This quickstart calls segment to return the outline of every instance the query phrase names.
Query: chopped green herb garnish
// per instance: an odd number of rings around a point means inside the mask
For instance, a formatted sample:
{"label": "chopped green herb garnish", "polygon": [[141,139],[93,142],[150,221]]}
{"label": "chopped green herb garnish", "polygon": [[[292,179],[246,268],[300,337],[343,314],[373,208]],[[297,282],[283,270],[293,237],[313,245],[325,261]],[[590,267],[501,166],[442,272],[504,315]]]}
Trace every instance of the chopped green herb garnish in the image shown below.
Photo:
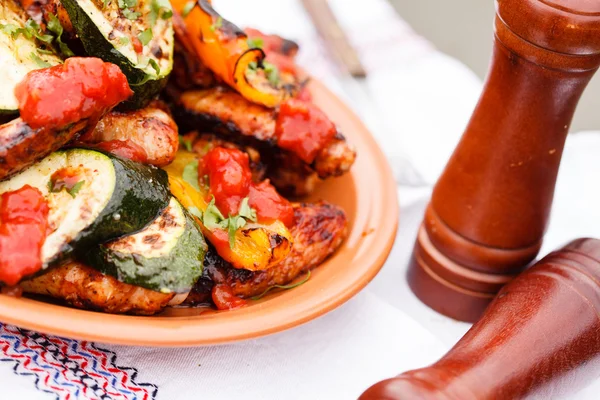
{"label": "chopped green herb garnish", "polygon": [[103,7],[105,8],[109,5],[111,0],[103,0]]}
{"label": "chopped green herb garnish", "polygon": [[170,2],[167,0],[152,0],[150,10],[149,17],[151,26],[154,26],[159,17],[162,19],[166,20],[172,17],[173,14]]}
{"label": "chopped green herb garnish", "polygon": [[37,51],[38,53],[46,55],[55,55],[55,53],[54,51],[41,48],[38,48]]}
{"label": "chopped green herb garnish", "polygon": [[84,180],[77,182],[68,192],[74,199],[78,193],[81,189],[84,184],[85,184],[85,180]]}
{"label": "chopped green herb garnish", "polygon": [[247,197],[242,200],[242,201],[240,205],[239,214],[242,217],[253,222],[256,222],[257,220],[256,210],[252,209],[249,204],[249,198]]}
{"label": "chopped green herb garnish", "polygon": [[34,37],[42,42],[47,44],[51,44],[54,39],[55,38],[51,35],[42,34],[40,26],[33,19],[29,19],[25,25],[25,29],[27,33],[25,35],[29,38]]}
{"label": "chopped green herb garnish", "polygon": [[203,219],[203,224],[207,229],[212,230],[218,228],[227,228],[224,223],[225,219],[220,211],[215,204],[214,196],[204,212]]}
{"label": "chopped green herb garnish", "polygon": [[180,145],[184,146],[187,151],[192,152],[193,150],[193,145],[191,140],[184,137],[185,136],[181,136],[180,135],[179,140]]}
{"label": "chopped green herb garnish", "polygon": [[198,178],[199,180],[198,171],[198,160],[194,160],[186,165],[184,168],[182,175],[183,180],[188,183],[197,190],[200,191],[199,183]]}
{"label": "chopped green herb garnish", "polygon": [[123,9],[127,8],[131,8],[137,6],[137,0],[118,0],[118,4],[119,8]]}
{"label": "chopped green herb garnish", "polygon": [[124,46],[128,45],[130,43],[130,39],[127,37],[125,36],[121,36],[119,40],[120,44]]}
{"label": "chopped green herb garnish", "polygon": [[154,69],[157,75],[160,75],[160,67],[156,61],[152,58],[150,58],[148,62],[150,66]]}
{"label": "chopped green herb garnish", "polygon": [[254,300],[258,300],[265,296],[268,292],[275,288],[287,290],[295,288],[304,284],[310,279],[311,275],[311,271],[308,271],[306,277],[301,281],[297,283],[289,285],[275,285],[268,288],[262,293],[259,295],[255,296],[250,299]]}
{"label": "chopped green herb garnish", "polygon": [[130,20],[137,20],[141,15],[141,13],[139,12],[134,12],[131,10],[127,8],[125,9],[123,9],[122,12],[125,17]]}
{"label": "chopped green herb garnish", "polygon": [[186,3],[182,10],[181,14],[183,18],[186,18],[197,4],[196,1],[190,1]]}
{"label": "chopped green herb garnish", "polygon": [[138,38],[142,44],[142,45],[146,46],[152,40],[153,36],[153,32],[151,28],[148,28],[142,32],[138,35]]}
{"label": "chopped green herb garnish", "polygon": [[49,179],[48,186],[48,191],[51,193],[58,193],[65,189],[74,199],[78,193],[81,189],[85,183],[85,180],[79,181],[72,187],[69,190],[64,184],[64,182],[59,182],[58,187],[55,182]]}
{"label": "chopped green herb garnish", "polygon": [[219,228],[222,229],[227,230],[231,250],[235,247],[235,240],[236,232],[247,224],[248,221],[256,221],[256,211],[249,207],[247,197],[242,201],[238,215],[232,216],[225,218],[215,204],[214,196],[203,213],[202,222],[207,229],[211,230]]}
{"label": "chopped green herb garnish", "polygon": [[51,66],[51,64],[47,62],[42,59],[34,52],[33,51],[30,55],[30,58],[41,68],[47,68]]}
{"label": "chopped green herb garnish", "polygon": [[0,31],[4,32],[5,34],[9,35],[14,39],[20,34],[23,29],[13,24],[0,24]]}
{"label": "chopped green herb garnish", "polygon": [[222,28],[223,22],[223,21],[222,17],[219,16],[216,21],[210,28],[210,30],[214,32],[215,31],[218,29]]}
{"label": "chopped green herb garnish", "polygon": [[262,49],[264,44],[264,40],[261,38],[248,38],[247,40],[248,46],[252,49],[256,48],[258,49]]}
{"label": "chopped green herb garnish", "polygon": [[63,42],[61,38],[64,30],[58,18],[53,14],[49,14],[49,19],[47,25],[49,31],[55,34],[56,38],[56,42],[62,54],[67,57],[71,57],[75,55],[74,54],[67,45]]}
{"label": "chopped green herb garnish", "polygon": [[198,207],[193,206],[188,209],[189,213],[201,220],[203,219],[203,215],[202,211],[197,208]]}
{"label": "chopped green herb garnish", "polygon": [[278,68],[273,64],[266,61],[264,61],[263,64],[264,70],[268,80],[272,86],[278,86],[280,83],[280,73]]}

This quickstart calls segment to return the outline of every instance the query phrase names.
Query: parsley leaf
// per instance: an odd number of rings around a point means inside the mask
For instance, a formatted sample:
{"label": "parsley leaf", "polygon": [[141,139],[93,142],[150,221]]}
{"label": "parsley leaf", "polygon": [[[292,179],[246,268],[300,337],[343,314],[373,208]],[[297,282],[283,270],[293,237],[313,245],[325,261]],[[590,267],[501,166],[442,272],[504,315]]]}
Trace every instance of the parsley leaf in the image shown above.
{"label": "parsley leaf", "polygon": [[193,151],[193,147],[192,142],[191,140],[184,137],[185,136],[181,136],[180,135],[179,140],[180,145],[184,146],[185,148],[188,152],[192,152]]}
{"label": "parsley leaf", "polygon": [[4,32],[5,34],[10,35],[14,40],[23,30],[24,29],[17,26],[18,25],[11,24],[0,24],[0,31]]}
{"label": "parsley leaf", "polygon": [[311,271],[308,271],[306,277],[301,281],[297,283],[288,285],[275,285],[268,288],[265,291],[259,295],[255,296],[250,299],[254,300],[258,300],[265,296],[268,292],[275,288],[277,288],[287,290],[295,288],[302,285],[308,281],[310,279],[311,275]]}
{"label": "parsley leaf", "polygon": [[33,51],[30,55],[31,60],[35,62],[40,68],[47,68],[51,66],[51,64],[45,61],[39,57],[39,55],[34,52]]}
{"label": "parsley leaf", "polygon": [[158,18],[166,20],[172,17],[173,14],[170,2],[167,0],[152,0],[150,8],[149,18],[151,26],[155,25]]}
{"label": "parsley leaf", "polygon": [[68,192],[74,199],[78,193],[81,189],[84,184],[85,184],[85,180],[84,180],[77,182]]}
{"label": "parsley leaf", "polygon": [[118,0],[118,4],[119,8],[123,9],[126,8],[131,8],[137,6],[137,0]]}
{"label": "parsley leaf", "polygon": [[221,229],[228,231],[229,245],[232,250],[235,246],[236,232],[245,226],[250,221],[256,221],[256,211],[251,208],[248,203],[248,198],[243,199],[238,215],[232,216],[225,218],[216,205],[214,196],[203,213],[195,207],[188,209],[191,213],[199,218],[204,226],[206,228],[210,230]]}
{"label": "parsley leaf", "polygon": [[34,37],[42,42],[47,44],[51,44],[54,39],[53,35],[46,35],[41,33],[41,29],[39,25],[32,19],[30,19],[26,22],[23,34],[28,38]]}
{"label": "parsley leaf", "polygon": [[122,12],[125,17],[130,20],[137,20],[141,15],[141,13],[139,12],[134,12],[131,10],[127,8],[125,9],[123,9]]}
{"label": "parsley leaf", "polygon": [[257,222],[257,217],[256,210],[255,210],[249,206],[249,198],[247,197],[242,200],[242,201],[240,205],[239,214],[238,213],[239,216],[244,218],[253,222]]}
{"label": "parsley leaf", "polygon": [[59,20],[55,15],[50,13],[49,18],[47,25],[48,30],[56,35],[56,42],[62,54],[67,57],[71,57],[75,55],[74,54],[67,45],[62,41],[61,37],[63,33],[64,29]]}
{"label": "parsley leaf", "polygon": [[203,224],[207,229],[212,230],[218,228],[222,228],[224,229],[228,227],[228,223],[225,223],[225,218],[215,204],[214,196],[204,212],[203,220]]}
{"label": "parsley leaf", "polygon": [[264,61],[263,64],[264,70],[268,80],[272,86],[273,86],[277,87],[280,83],[280,73],[278,67],[273,64],[266,61]]}
{"label": "parsley leaf", "polygon": [[138,38],[143,45],[146,46],[152,40],[153,36],[153,32],[151,28],[148,28],[142,32],[138,35]]}
{"label": "parsley leaf", "polygon": [[69,189],[65,186],[63,182],[61,182],[58,184],[51,179],[48,183],[48,189],[49,193],[58,193],[65,189],[74,199],[79,192],[85,183],[85,180],[78,181],[74,186]]}
{"label": "parsley leaf", "polygon": [[198,160],[194,160],[186,165],[184,168],[182,175],[183,180],[188,183],[197,190],[200,191],[199,183],[198,168]]}
{"label": "parsley leaf", "polygon": [[216,21],[210,28],[211,31],[214,32],[218,29],[222,28],[223,24],[223,20],[222,17],[219,16]]}
{"label": "parsley leaf", "polygon": [[159,74],[160,76],[160,67],[156,61],[152,58],[150,58],[148,62],[150,66],[154,69],[158,77]]}
{"label": "parsley leaf", "polygon": [[194,206],[192,208],[191,206],[188,210],[192,215],[200,219],[201,221],[203,218],[203,214],[201,210]]}
{"label": "parsley leaf", "polygon": [[229,240],[230,247],[232,250],[235,246],[235,238],[237,230],[242,228],[246,225],[246,221],[243,217],[239,216],[231,216],[225,221],[227,224]]}
{"label": "parsley leaf", "polygon": [[181,14],[182,17],[185,18],[187,17],[196,5],[197,4],[196,1],[188,1],[183,8]]}
{"label": "parsley leaf", "polygon": [[264,40],[261,38],[248,38],[247,41],[249,48],[254,49],[262,49],[264,44]]}

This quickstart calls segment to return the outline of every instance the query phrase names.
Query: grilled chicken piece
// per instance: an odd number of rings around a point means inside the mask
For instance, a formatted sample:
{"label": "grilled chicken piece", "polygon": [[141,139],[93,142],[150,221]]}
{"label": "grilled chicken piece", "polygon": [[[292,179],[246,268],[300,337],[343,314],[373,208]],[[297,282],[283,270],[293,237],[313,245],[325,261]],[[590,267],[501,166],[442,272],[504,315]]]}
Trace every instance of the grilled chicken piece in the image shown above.
{"label": "grilled chicken piece", "polygon": [[[261,153],[262,158],[266,161],[274,158],[274,154],[281,153],[286,160],[285,165],[295,165],[298,157],[291,152],[277,148],[277,139],[275,131],[277,112],[259,105],[254,104],[245,99],[241,95],[223,88],[212,88],[214,89],[187,91],[176,97],[177,106],[175,111],[180,127],[183,131],[198,130],[214,131],[220,134],[227,135],[235,142],[250,144],[257,148]],[[339,132],[335,139],[330,142],[319,152],[315,161],[311,165],[301,164],[313,170],[322,178],[341,175],[348,171],[356,156],[355,152]],[[279,163],[273,165],[273,169],[282,167]]]}
{"label": "grilled chicken piece", "polygon": [[217,255],[214,248],[210,248],[205,260],[205,272],[183,304],[193,305],[198,304],[204,304],[210,299],[212,286],[216,284],[225,284],[232,288],[234,295],[244,298],[248,298],[261,294],[270,287],[276,285],[285,285],[291,282],[301,275],[318,266],[327,258],[335,252],[347,235],[347,221],[344,211],[338,207],[322,202],[314,204],[295,204],[295,225],[291,230],[294,242],[291,253],[283,262],[268,270],[256,272],[234,268]]}
{"label": "grilled chicken piece", "polygon": [[43,128],[33,129],[21,119],[17,118],[5,124],[0,126],[0,180],[8,177],[22,170],[62,147],[74,138],[79,133],[88,128],[88,121],[84,120],[63,129],[56,130]]}
{"label": "grilled chicken piece", "polygon": [[20,286],[24,292],[46,295],[64,300],[75,307],[109,313],[145,315],[151,315],[161,311],[174,299],[175,294],[166,294],[123,283],[112,277],[103,274],[92,268],[76,262],[72,262],[55,268],[44,274],[31,280],[21,282]]}
{"label": "grilled chicken piece", "polygon": [[104,116],[93,131],[80,138],[79,143],[86,145],[93,145],[101,142],[117,140],[133,143],[144,149],[147,155],[149,164],[161,167],[167,165],[172,162],[176,155],[179,144],[178,127],[168,112],[168,108],[163,103],[156,101],[145,108],[130,112],[121,112],[113,111]]}

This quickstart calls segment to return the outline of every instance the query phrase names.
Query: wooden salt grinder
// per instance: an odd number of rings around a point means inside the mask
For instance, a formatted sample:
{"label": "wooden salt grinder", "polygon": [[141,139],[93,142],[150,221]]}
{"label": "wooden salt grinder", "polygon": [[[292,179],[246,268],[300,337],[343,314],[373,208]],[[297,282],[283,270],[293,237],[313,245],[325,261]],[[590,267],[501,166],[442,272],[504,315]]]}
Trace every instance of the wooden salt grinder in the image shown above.
{"label": "wooden salt grinder", "polygon": [[476,321],[497,292],[536,257],[541,245],[551,206],[556,179],[564,144],[576,106],[584,89],[600,64],[600,0],[496,0],[496,9],[494,50],[488,77],[478,104],[460,142],[435,187],[418,235],[408,276],[409,286],[423,302],[439,312],[455,319],[472,322]]}
{"label": "wooden salt grinder", "polygon": [[373,386],[361,396],[361,400],[513,400],[534,396],[538,399],[559,398],[576,391],[600,375],[600,240],[580,239],[549,255],[504,287],[480,320],[441,360],[427,368],[408,372]]}

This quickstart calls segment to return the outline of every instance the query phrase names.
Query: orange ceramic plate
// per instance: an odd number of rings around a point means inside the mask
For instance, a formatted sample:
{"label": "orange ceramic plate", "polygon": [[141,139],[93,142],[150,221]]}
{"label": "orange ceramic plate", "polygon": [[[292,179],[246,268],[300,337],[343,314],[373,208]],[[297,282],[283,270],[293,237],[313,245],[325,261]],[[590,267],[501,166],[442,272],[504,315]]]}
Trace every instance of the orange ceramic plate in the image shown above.
{"label": "orange ceramic plate", "polygon": [[316,269],[308,282],[294,289],[269,295],[245,308],[232,311],[218,312],[206,309],[169,309],[157,316],[147,317],[116,315],[80,310],[28,298],[16,298],[0,295],[0,321],[41,332],[78,339],[118,344],[153,346],[189,346],[218,344],[260,337],[292,328],[333,310],[348,300],[367,285],[378,272],[389,254],[395,237],[398,219],[398,207],[395,182],[384,155],[361,121],[338,99],[321,84],[314,82],[311,88],[315,102],[337,123],[350,142],[356,146],[358,153],[357,161],[350,174],[324,183],[311,198],[321,198],[344,207],[351,224],[349,236],[343,245],[330,259]]}

